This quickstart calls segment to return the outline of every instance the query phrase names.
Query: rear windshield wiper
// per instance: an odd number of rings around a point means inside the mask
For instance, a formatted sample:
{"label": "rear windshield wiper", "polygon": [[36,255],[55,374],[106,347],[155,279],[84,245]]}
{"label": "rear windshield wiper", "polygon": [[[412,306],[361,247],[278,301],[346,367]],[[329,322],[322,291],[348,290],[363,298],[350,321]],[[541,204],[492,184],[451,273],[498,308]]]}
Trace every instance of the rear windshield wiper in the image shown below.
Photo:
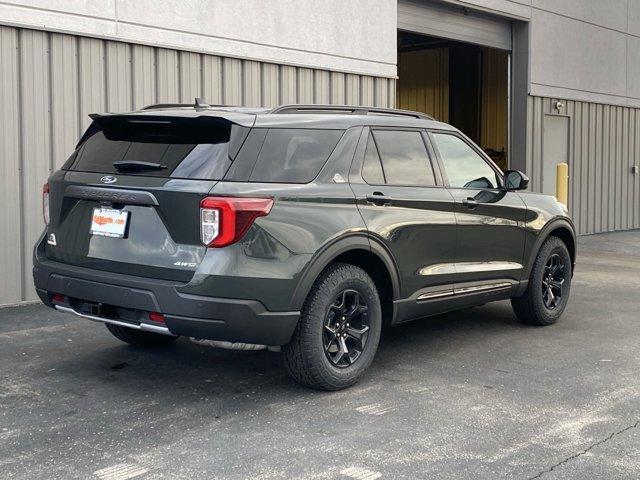
{"label": "rear windshield wiper", "polygon": [[114,168],[119,171],[151,170],[162,170],[167,168],[167,166],[156,163],[140,161],[114,161],[113,164]]}

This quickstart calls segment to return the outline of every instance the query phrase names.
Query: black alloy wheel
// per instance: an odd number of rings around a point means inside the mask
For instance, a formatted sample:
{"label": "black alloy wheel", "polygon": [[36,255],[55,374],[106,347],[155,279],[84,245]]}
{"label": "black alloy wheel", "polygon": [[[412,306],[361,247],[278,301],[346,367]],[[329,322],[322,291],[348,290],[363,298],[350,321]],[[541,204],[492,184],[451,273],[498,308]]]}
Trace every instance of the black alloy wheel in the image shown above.
{"label": "black alloy wheel", "polygon": [[512,298],[511,302],[515,313],[520,320],[533,325],[542,326],[552,325],[559,319],[567,305],[570,295],[573,263],[566,244],[560,238],[552,236],[546,239],[539,250],[531,270],[526,290],[521,296]]}
{"label": "black alloy wheel", "polygon": [[382,325],[382,305],[376,284],[366,271],[356,265],[337,262],[330,265],[318,276],[305,301],[297,327],[289,343],[282,347],[284,364],[287,371],[297,382],[315,389],[330,390],[339,390],[355,384],[365,373],[371,364],[377,351]]}
{"label": "black alloy wheel", "polygon": [[552,254],[546,262],[542,279],[542,296],[545,307],[549,310],[553,310],[561,303],[563,294],[563,286],[565,282],[565,266],[560,254]]}
{"label": "black alloy wheel", "polygon": [[324,322],[323,341],[324,351],[331,364],[339,368],[345,368],[355,363],[360,357],[366,346],[369,333],[368,307],[359,292],[353,289],[344,289],[336,298],[329,308]]}

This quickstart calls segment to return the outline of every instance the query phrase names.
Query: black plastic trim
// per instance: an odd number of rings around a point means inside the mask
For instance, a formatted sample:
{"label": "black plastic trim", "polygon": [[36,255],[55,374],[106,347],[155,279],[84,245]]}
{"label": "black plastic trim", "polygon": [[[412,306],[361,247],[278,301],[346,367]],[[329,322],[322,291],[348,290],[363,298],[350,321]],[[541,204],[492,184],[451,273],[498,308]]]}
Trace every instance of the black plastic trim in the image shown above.
{"label": "black plastic trim", "polygon": [[172,334],[199,338],[268,345],[283,345],[288,343],[296,327],[300,315],[300,311],[270,312],[260,301],[210,297],[180,293],[175,288],[183,284],[173,282],[93,270],[36,258],[34,262],[33,275],[37,293],[46,305],[53,307],[50,297],[55,292],[76,299],[143,311],[157,311],[165,315],[167,326]]}
{"label": "black plastic trim", "polygon": [[391,277],[393,292],[393,299],[398,298],[400,290],[400,284],[398,271],[390,254],[377,242],[364,233],[356,233],[339,239],[327,246],[316,254],[309,263],[300,280],[292,297],[290,308],[293,310],[301,310],[305,300],[315,281],[322,271],[336,258],[340,255],[349,251],[359,249],[370,251],[378,257],[385,265]]}
{"label": "black plastic trim", "polygon": [[74,185],[70,185],[66,187],[64,194],[65,197],[114,203],[121,203],[141,205],[156,206],[160,204],[152,193],[145,191],[141,191],[122,189]]}
{"label": "black plastic trim", "polygon": [[535,242],[530,251],[530,254],[524,270],[522,279],[528,279],[531,273],[537,254],[545,240],[548,238],[553,230],[564,227],[571,233],[573,244],[574,255],[572,258],[572,276],[575,266],[575,256],[577,256],[577,246],[575,228],[572,222],[567,217],[557,217],[547,222],[547,223],[538,234]]}

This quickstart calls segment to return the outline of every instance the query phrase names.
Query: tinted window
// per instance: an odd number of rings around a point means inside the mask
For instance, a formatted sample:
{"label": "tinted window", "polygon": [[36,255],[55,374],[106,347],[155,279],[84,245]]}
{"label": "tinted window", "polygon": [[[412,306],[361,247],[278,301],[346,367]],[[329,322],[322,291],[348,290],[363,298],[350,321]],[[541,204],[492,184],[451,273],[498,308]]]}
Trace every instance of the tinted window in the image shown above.
{"label": "tinted window", "polygon": [[250,181],[257,182],[308,183],[316,177],[334,149],[343,133],[341,130],[285,129],[270,129],[267,134],[250,177]]}
{"label": "tinted window", "polygon": [[384,175],[382,169],[378,152],[373,137],[370,135],[368,139],[363,166],[362,173],[363,179],[368,183],[374,185],[381,185],[385,183]]}
{"label": "tinted window", "polygon": [[433,133],[433,137],[442,159],[449,182],[451,187],[470,188],[497,188],[498,184],[495,171],[489,165],[486,161],[465,142],[457,136],[446,134]]}
{"label": "tinted window", "polygon": [[85,135],[79,148],[65,166],[72,170],[105,173],[118,173],[113,162],[131,161],[160,164],[164,168],[157,170],[144,169],[125,172],[129,174],[182,178],[213,179],[222,179],[232,160],[229,151],[231,138],[240,136],[240,142],[246,137],[247,129],[226,122],[221,124],[220,119],[191,119],[187,118],[163,120],[142,120],[124,117],[114,117],[94,122]]}
{"label": "tinted window", "polygon": [[383,174],[387,184],[394,185],[417,186],[430,186],[435,185],[434,174],[428,156],[427,151],[420,132],[414,131],[391,131],[375,130],[373,134],[381,161]]}

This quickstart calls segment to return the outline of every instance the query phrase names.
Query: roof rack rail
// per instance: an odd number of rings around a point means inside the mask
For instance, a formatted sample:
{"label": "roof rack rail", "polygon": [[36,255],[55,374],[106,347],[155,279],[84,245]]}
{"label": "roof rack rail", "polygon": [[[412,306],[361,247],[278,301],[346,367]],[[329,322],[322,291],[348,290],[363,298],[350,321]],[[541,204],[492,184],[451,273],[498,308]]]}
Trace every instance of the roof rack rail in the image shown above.
{"label": "roof rack rail", "polygon": [[294,113],[335,113],[333,112],[360,115],[377,114],[395,116],[405,116],[422,119],[435,120],[432,116],[419,112],[399,109],[348,105],[324,105],[302,104],[293,104],[289,105],[283,105],[275,108],[269,112],[283,114]]}

